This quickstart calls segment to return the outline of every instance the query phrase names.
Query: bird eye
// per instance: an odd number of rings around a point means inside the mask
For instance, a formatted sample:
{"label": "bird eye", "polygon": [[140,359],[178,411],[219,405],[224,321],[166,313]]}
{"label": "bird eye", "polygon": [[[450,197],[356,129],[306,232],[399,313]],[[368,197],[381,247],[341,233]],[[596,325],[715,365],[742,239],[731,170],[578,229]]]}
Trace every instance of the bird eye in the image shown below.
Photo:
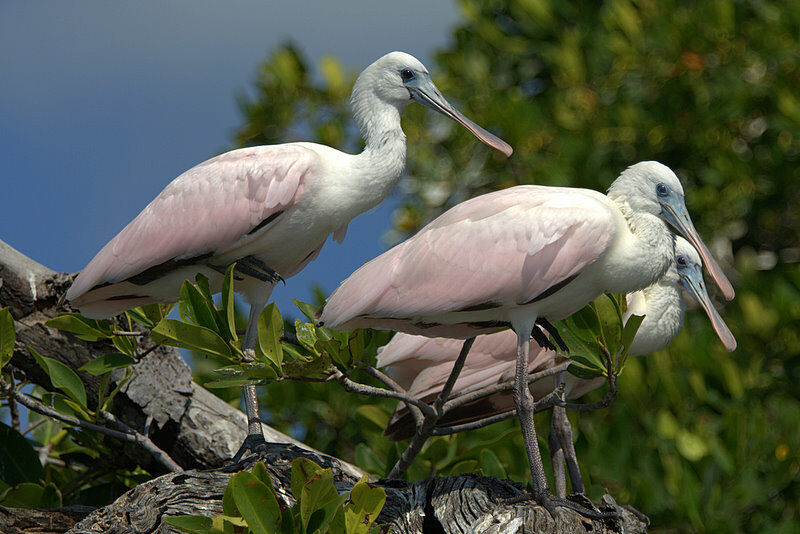
{"label": "bird eye", "polygon": [[660,196],[667,196],[669,192],[669,190],[668,186],[663,183],[658,183],[656,187],[656,191],[659,197]]}
{"label": "bird eye", "polygon": [[412,70],[408,69],[409,68],[405,68],[400,71],[400,73],[401,77],[404,82],[407,82],[413,79],[415,76]]}
{"label": "bird eye", "polygon": [[686,257],[682,255],[678,255],[676,259],[676,262],[679,267],[685,267],[688,265],[688,261]]}

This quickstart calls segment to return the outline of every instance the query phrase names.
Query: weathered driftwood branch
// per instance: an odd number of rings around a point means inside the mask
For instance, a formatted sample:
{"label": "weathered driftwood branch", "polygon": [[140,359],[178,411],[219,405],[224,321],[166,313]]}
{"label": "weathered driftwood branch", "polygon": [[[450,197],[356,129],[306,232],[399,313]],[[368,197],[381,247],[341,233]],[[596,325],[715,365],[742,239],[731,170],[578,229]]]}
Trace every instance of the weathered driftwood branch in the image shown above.
{"label": "weathered driftwood branch", "polygon": [[[132,368],[133,374],[113,403],[111,411],[118,420],[140,432],[152,421],[149,438],[184,469],[218,467],[232,457],[246,435],[246,416],[192,381],[191,371],[177,350],[167,347],[156,347]],[[30,354],[27,347],[32,347],[43,355],[54,358],[76,370],[85,363],[103,354],[117,351],[109,342],[88,343],[44,325],[48,320],[65,310],[60,302],[71,281],[70,275],[53,271],[29,258],[0,240],[0,308],[8,306],[16,322],[17,341],[11,366],[24,374],[27,379],[48,389],[53,389],[49,379]],[[122,451],[152,472],[165,472],[163,468],[135,444],[125,444]],[[95,403],[100,379],[85,373],[78,373],[85,384],[90,404]],[[307,446],[263,424],[266,441],[292,443],[302,447]],[[121,381],[125,372],[117,370],[111,377]],[[357,468],[351,467],[355,476],[362,473]]]}
{"label": "weathered driftwood branch", "polygon": [[[435,478],[411,484],[401,480],[382,480],[374,484],[384,488],[387,494],[386,504],[378,519],[378,523],[387,526],[391,532],[402,534],[429,532],[462,533],[509,533],[522,532],[571,533],[644,532],[647,527],[630,512],[610,501],[602,505],[603,511],[615,511],[621,515],[619,522],[589,520],[566,508],[558,508],[555,519],[543,508],[528,502],[510,505],[503,502],[525,494],[518,485],[492,478],[464,475],[457,477]],[[70,534],[172,532],[163,517],[174,515],[213,515],[222,513],[221,498],[233,470],[192,471],[176,474],[168,474],[140,485],[119,498],[115,503],[92,513],[73,527]],[[332,468],[337,489],[347,492],[357,479],[345,472],[339,460],[289,445],[270,444],[258,454],[244,459],[238,467],[250,469],[258,459],[264,461],[277,493],[286,506],[294,504],[290,483],[291,460],[304,455],[325,467]]]}

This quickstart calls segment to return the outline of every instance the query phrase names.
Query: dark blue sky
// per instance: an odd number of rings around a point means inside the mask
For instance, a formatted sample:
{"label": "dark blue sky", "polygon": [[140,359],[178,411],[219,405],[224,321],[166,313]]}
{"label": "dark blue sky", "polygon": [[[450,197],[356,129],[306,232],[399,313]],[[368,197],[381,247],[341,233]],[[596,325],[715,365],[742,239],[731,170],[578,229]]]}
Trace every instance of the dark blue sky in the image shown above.
{"label": "dark blue sky", "polygon": [[[446,44],[459,16],[453,4],[423,0],[323,2],[302,1],[278,2],[188,0],[117,2],[104,0],[69,2],[2,1],[0,9],[0,238],[51,269],[76,272],[178,174],[230,146],[231,136],[241,122],[233,97],[249,88],[259,64],[274,46],[292,39],[313,63],[326,53],[340,58],[348,69],[359,70],[389,50],[405,50],[428,64],[436,48]],[[353,270],[385,249],[380,237],[388,229],[395,200],[391,200],[352,221],[345,244],[328,243],[317,260],[273,294],[282,311],[294,313],[292,297],[308,300],[311,283],[320,283],[328,293]]]}

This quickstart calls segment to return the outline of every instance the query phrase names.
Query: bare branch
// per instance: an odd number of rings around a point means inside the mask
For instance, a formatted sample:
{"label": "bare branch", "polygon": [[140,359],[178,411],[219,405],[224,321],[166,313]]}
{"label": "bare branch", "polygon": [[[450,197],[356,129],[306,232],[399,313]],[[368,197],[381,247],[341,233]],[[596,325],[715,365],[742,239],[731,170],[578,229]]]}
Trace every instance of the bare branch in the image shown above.
{"label": "bare branch", "polygon": [[[116,439],[141,445],[169,470],[174,472],[183,470],[162,451],[156,447],[149,439],[127,426],[119,423],[121,427],[126,427],[126,433],[110,429],[69,416],[60,413],[46,406],[37,400],[16,390],[13,385],[8,383],[0,376],[0,389],[7,396],[15,400],[30,410],[65,423],[74,426],[97,432]],[[163,461],[165,456],[168,462]],[[161,452],[159,456],[155,451]]]}
{"label": "bare branch", "polygon": [[433,408],[427,404],[406,394],[355,382],[343,374],[340,370],[333,368],[331,372],[332,373],[330,379],[339,382],[347,391],[356,393],[400,400],[407,403],[411,403],[422,411],[427,414],[435,414]]}
{"label": "bare branch", "polygon": [[390,478],[397,478],[403,476],[427,440],[432,434],[438,421],[444,413],[443,408],[456,381],[462,369],[467,356],[476,338],[465,339],[458,357],[444,386],[433,405],[434,413],[426,415],[421,425],[417,425],[417,430],[411,442],[393,467],[388,476]]}
{"label": "bare branch", "polygon": [[[508,411],[483,418],[473,422],[460,424],[447,427],[437,427],[432,431],[432,435],[447,435],[482,428],[501,421],[516,417],[516,410],[513,409]],[[534,407],[534,412],[540,412],[552,407],[562,405],[561,397],[564,391],[564,384],[562,383],[546,396],[535,402]]]}
{"label": "bare branch", "polygon": [[[465,405],[480,399],[494,394],[512,390],[514,386],[514,380],[495,385],[482,388],[472,392],[461,395],[455,397],[445,404],[444,408],[445,412]],[[545,370],[535,373],[530,374],[528,380],[529,384],[541,379],[561,373],[573,362],[567,361]]]}
{"label": "bare branch", "polygon": [[133,331],[127,331],[115,330],[111,333],[116,336],[140,337],[149,336],[149,331],[145,330],[141,332]]}
{"label": "bare branch", "polygon": [[[396,392],[408,395],[408,393],[405,389],[387,375],[379,370],[371,366],[366,366],[364,369],[367,374],[379,380]],[[411,413],[417,427],[418,427],[422,424],[424,417],[423,413],[418,407],[411,403],[405,401],[405,406]]]}

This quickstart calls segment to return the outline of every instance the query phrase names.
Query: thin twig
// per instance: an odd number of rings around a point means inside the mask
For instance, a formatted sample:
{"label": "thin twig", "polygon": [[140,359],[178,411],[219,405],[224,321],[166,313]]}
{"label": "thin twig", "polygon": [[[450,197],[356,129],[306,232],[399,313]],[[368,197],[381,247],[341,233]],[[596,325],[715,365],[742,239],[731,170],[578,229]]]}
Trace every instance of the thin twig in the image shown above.
{"label": "thin twig", "polygon": [[[508,411],[483,418],[473,422],[445,427],[437,427],[432,431],[432,435],[447,435],[482,428],[498,422],[512,418],[516,416],[516,409],[512,409]],[[534,412],[540,412],[552,407],[561,405],[561,396],[564,390],[564,384],[562,383],[546,396],[535,402],[534,407]]]}
{"label": "thin twig", "polygon": [[463,366],[475,338],[465,339],[458,357],[444,386],[433,405],[434,414],[426,414],[422,424],[418,426],[412,441],[404,451],[388,475],[389,479],[402,477],[434,430],[438,421],[444,413],[443,408]]}
{"label": "thin twig", "polygon": [[[124,441],[141,445],[169,470],[174,472],[183,470],[168,455],[156,447],[147,437],[140,434],[126,425],[118,422],[121,427],[126,428],[126,433],[110,429],[69,416],[60,413],[48,407],[37,400],[16,390],[0,376],[0,389],[7,396],[14,399],[28,409],[45,416],[61,421],[70,425],[91,430]],[[100,411],[101,415],[107,412]]]}
{"label": "thin twig", "polygon": [[[377,369],[371,366],[365,366],[364,371],[369,375],[384,383],[388,387],[397,392],[408,395],[407,391],[389,376]],[[419,427],[425,418],[422,412],[418,407],[411,403],[405,402],[404,404],[411,414],[415,422],[415,427]]]}
{"label": "thin twig", "polygon": [[[514,386],[514,381],[510,380],[499,384],[482,388],[469,393],[457,396],[446,403],[444,407],[445,412],[449,411],[485,397],[498,393],[512,390]],[[530,384],[543,378],[555,375],[565,370],[572,362],[568,361],[542,371],[529,374],[528,383]]]}
{"label": "thin twig", "polygon": [[617,375],[614,371],[610,355],[606,348],[601,345],[601,350],[604,352],[607,375],[608,388],[603,398],[599,401],[587,404],[581,404],[562,402],[558,405],[568,409],[581,410],[594,410],[604,408],[610,406],[617,394]]}
{"label": "thin twig", "polygon": [[23,436],[31,432],[49,420],[47,419],[39,419],[39,420],[32,424],[21,432]]}
{"label": "thin twig", "polygon": [[346,376],[340,371],[334,368],[329,380],[334,380],[340,383],[347,391],[367,395],[396,399],[412,404],[417,407],[426,414],[433,414],[435,413],[432,407],[425,403],[408,395],[394,391],[359,383],[352,380]]}

